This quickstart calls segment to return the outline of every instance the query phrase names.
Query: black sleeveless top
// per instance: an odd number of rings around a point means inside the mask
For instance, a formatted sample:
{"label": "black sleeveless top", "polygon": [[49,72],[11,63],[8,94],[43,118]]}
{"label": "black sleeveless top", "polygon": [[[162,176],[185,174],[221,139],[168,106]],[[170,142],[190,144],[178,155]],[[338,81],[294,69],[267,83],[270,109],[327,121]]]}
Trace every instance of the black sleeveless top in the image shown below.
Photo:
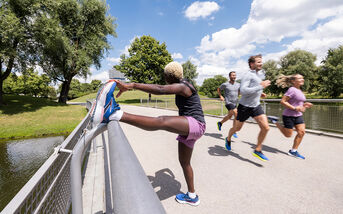
{"label": "black sleeveless top", "polygon": [[176,95],[175,98],[175,102],[179,110],[179,116],[190,116],[199,121],[205,124],[204,116],[200,100],[200,98],[197,92],[191,84],[184,79],[183,78],[180,82],[181,84],[185,84],[188,88],[189,87],[193,94],[189,97],[185,97],[180,95]]}

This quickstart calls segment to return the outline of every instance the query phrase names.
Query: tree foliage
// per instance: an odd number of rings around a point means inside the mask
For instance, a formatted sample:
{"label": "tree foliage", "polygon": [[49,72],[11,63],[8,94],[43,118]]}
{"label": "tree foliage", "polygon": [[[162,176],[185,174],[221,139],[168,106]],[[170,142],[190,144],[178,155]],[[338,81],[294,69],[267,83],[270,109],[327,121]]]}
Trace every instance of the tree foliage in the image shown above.
{"label": "tree foliage", "polygon": [[343,94],[343,46],[339,46],[338,48],[334,49],[329,49],[326,58],[322,61],[323,65],[319,70],[319,81],[321,84],[319,91],[323,93],[328,95],[333,98],[338,97],[339,97],[342,92]]}
{"label": "tree foliage", "polygon": [[[91,93],[97,92],[100,87],[102,84],[103,83],[99,80],[92,80],[92,82],[90,83],[82,83],[77,79],[72,79],[70,86],[70,89],[67,97],[68,99],[69,100],[77,98]],[[60,93],[62,89],[62,85],[59,85],[58,93],[59,91]]]}
{"label": "tree foliage", "polygon": [[201,87],[200,88],[200,92],[202,92],[207,96],[213,98],[218,98],[219,96],[217,92],[217,88],[223,83],[227,82],[228,80],[228,79],[221,75],[217,75],[212,78],[205,79]]}
{"label": "tree foliage", "polygon": [[191,60],[187,60],[186,62],[182,64],[183,70],[183,74],[184,78],[185,78],[195,87],[197,87],[195,79],[198,77],[197,68],[197,66],[196,66],[189,61]]}
{"label": "tree foliage", "polygon": [[278,62],[273,60],[269,60],[263,64],[263,69],[265,70],[266,74],[266,80],[270,80],[271,81],[271,85],[265,89],[265,92],[268,93],[273,94],[278,96],[279,95],[284,92],[285,92],[285,89],[280,88],[276,85],[276,81],[277,79],[280,75],[280,70],[278,67]]}
{"label": "tree foliage", "polygon": [[[89,66],[94,65],[100,69],[100,62],[106,52],[110,47],[107,38],[108,35],[116,36],[114,23],[114,18],[107,14],[107,7],[105,2],[100,0],[85,0],[81,1],[75,0],[58,0],[56,1],[48,1],[47,5],[43,12],[40,14],[41,18],[37,22],[35,30],[35,35],[38,41],[40,41],[38,49],[40,53],[39,64],[48,75],[56,81],[61,81],[62,84],[59,102],[64,103],[66,102],[72,80],[74,76],[86,77],[89,73]],[[49,26],[44,28],[41,26]]]}
{"label": "tree foliage", "polygon": [[[33,53],[33,45],[34,41],[32,38],[34,22],[32,18],[39,10],[40,6],[39,0],[1,0],[0,9],[0,105],[4,104],[2,96],[3,92],[3,81],[14,71],[25,70],[28,65],[32,62],[33,58],[32,51]],[[38,20],[38,16],[36,16]]]}
{"label": "tree foliage", "polygon": [[316,56],[309,52],[304,50],[296,50],[290,52],[281,58],[279,63],[281,67],[280,68],[280,73],[284,74],[285,75],[300,74],[304,76],[305,82],[303,87],[303,90],[310,92],[314,91],[315,87],[316,87],[315,83],[318,76],[317,72],[318,70],[317,66],[315,64]]}
{"label": "tree foliage", "polygon": [[144,36],[135,39],[128,50],[129,56],[124,55],[126,54],[121,55],[121,61],[119,65],[115,65],[114,68],[119,71],[123,73],[130,81],[134,82],[150,84],[165,84],[164,77],[163,73],[165,65],[172,61],[172,57],[168,51],[165,43],[160,44],[154,37],[144,35]]}
{"label": "tree foliage", "polygon": [[52,86],[48,86],[51,82],[50,78],[45,74],[39,75],[38,72],[34,72],[33,69],[29,69],[22,73],[24,74],[18,76],[13,73],[9,76],[4,83],[4,92],[10,94],[20,94],[38,97],[46,97],[55,98],[56,95],[55,90]]}

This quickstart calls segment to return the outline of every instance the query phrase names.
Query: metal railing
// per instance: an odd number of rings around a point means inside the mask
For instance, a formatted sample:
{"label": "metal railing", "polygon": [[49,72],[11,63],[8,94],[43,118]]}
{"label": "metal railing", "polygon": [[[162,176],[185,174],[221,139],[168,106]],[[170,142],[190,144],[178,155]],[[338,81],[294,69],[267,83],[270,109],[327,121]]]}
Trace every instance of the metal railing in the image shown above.
{"label": "metal railing", "polygon": [[68,153],[59,153],[58,150],[63,149],[72,150],[83,133],[83,130],[88,127],[90,118],[88,113],[87,116],[82,121],[55,151],[26,184],[22,188],[2,211],[2,213],[12,213],[19,214],[26,213],[68,213],[70,208],[71,199],[70,176],[70,169],[72,154]]}
{"label": "metal railing", "polygon": [[[72,206],[72,213],[82,214],[83,210],[82,195],[82,181],[81,172],[82,164],[91,141],[98,135],[109,129],[108,136],[109,142],[108,146],[110,157],[105,165],[109,166],[111,173],[105,179],[111,182],[111,192],[105,196],[110,197],[111,205],[111,210],[106,210],[106,213],[150,213],[155,214],[165,213],[164,209],[152,187],[118,122],[113,120],[108,124],[101,124],[90,130],[90,116],[89,113],[77,127],[60,146],[55,149],[55,151],[43,165],[25,185],[2,211],[2,213],[13,213],[17,214],[26,213],[69,213]],[[90,109],[90,103],[87,103],[87,108]]]}
{"label": "metal railing", "polygon": [[[306,110],[304,114],[304,119],[306,123],[306,127],[309,129],[316,130],[343,133],[343,105],[335,105],[331,103],[343,103],[343,99],[306,99],[314,104],[312,108]],[[227,114],[227,110],[225,107],[225,102],[221,101],[218,99],[202,98],[201,101],[203,109],[205,114],[210,115],[219,116],[223,116]],[[151,100],[140,98],[141,106],[177,110],[174,98],[155,98]],[[280,99],[264,99],[266,100],[261,100],[261,104],[264,110],[267,115],[272,115],[281,117],[283,112],[284,108],[280,103]],[[330,103],[324,106],[323,103]]]}

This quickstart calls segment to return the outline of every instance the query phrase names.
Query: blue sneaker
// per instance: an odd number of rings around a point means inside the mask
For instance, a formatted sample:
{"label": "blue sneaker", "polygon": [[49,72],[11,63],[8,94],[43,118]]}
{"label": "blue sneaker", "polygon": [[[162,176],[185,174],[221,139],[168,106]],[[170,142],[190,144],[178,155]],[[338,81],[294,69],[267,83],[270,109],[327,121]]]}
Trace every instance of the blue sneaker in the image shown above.
{"label": "blue sneaker", "polygon": [[97,125],[100,123],[108,123],[110,115],[114,113],[115,111],[120,109],[119,105],[116,102],[113,93],[117,84],[113,81],[108,81],[103,87],[98,90],[97,96],[90,113],[91,117],[91,121],[93,122],[93,125]]}
{"label": "blue sneaker", "polygon": [[195,199],[190,198],[188,194],[186,193],[187,194],[179,193],[181,194],[177,194],[175,198],[176,201],[183,204],[188,204],[194,206],[196,206],[200,204],[200,200],[198,196],[198,194]]}
{"label": "blue sneaker", "polygon": [[268,120],[272,123],[274,124],[278,122],[279,120],[279,118],[275,116],[267,116]]}
{"label": "blue sneaker", "polygon": [[221,131],[222,123],[221,122],[217,122],[217,127],[219,131]]}
{"label": "blue sneaker", "polygon": [[238,136],[235,132],[232,136],[235,138],[238,138]]}
{"label": "blue sneaker", "polygon": [[292,156],[296,158],[303,159],[305,159],[305,157],[301,155],[300,154],[298,151],[293,152],[290,150],[289,149],[288,155]]}
{"label": "blue sneaker", "polygon": [[261,152],[263,151],[258,151],[254,150],[253,155],[254,156],[258,158],[263,161],[265,161],[270,160]]}
{"label": "blue sneaker", "polygon": [[229,140],[226,138],[225,139],[225,146],[226,150],[231,151],[231,141],[227,141]]}

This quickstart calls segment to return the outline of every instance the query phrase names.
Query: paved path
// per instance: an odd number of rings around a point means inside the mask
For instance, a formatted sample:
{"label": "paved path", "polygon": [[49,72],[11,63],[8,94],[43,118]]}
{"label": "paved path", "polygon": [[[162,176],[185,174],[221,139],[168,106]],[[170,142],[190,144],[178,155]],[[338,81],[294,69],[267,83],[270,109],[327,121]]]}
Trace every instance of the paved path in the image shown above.
{"label": "paved path", "polygon": [[[163,205],[168,213],[195,213],[199,214],[249,213],[343,213],[343,139],[328,137],[311,134],[306,134],[299,151],[305,156],[307,160],[301,160],[288,156],[287,152],[291,147],[293,138],[289,139],[282,136],[276,128],[272,127],[264,143],[264,154],[271,159],[267,162],[263,162],[252,156],[253,146],[255,145],[259,127],[255,124],[246,123],[238,134],[238,138],[232,144],[233,149],[230,153],[224,149],[224,139],[233,121],[225,123],[221,132],[217,130],[216,123],[220,119],[213,117],[206,117],[207,127],[205,135],[196,143],[193,155],[192,162],[195,175],[195,182],[196,192],[200,195],[201,202],[198,207],[179,204],[174,200],[176,193],[188,191],[186,185],[181,168],[178,162],[176,135],[165,131],[148,132],[127,124],[120,123],[129,141]],[[159,109],[131,106],[122,106],[123,110],[132,113],[149,116],[170,115],[177,115],[177,112]]]}

